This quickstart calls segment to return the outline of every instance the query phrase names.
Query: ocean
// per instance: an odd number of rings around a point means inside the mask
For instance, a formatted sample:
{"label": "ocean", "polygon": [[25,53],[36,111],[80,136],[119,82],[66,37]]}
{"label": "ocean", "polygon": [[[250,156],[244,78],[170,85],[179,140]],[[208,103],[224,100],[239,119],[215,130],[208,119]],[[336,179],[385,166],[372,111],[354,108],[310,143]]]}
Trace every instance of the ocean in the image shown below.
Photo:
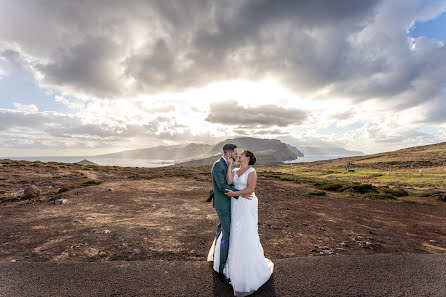
{"label": "ocean", "polygon": [[[75,163],[80,161],[86,159],[99,165],[110,166],[135,167],[145,167],[150,168],[168,166],[175,164],[175,160],[167,160],[145,159],[132,159],[110,158],[103,158],[88,156],[56,156],[52,157],[47,156],[43,157],[0,157],[1,160],[7,158],[13,160],[39,161],[44,162],[52,162]],[[333,155],[307,155],[309,156],[300,157],[296,160],[284,161],[285,164],[293,163],[312,162],[312,161],[325,160],[340,158],[349,156]]]}
{"label": "ocean", "polygon": [[0,157],[1,160],[7,158],[13,160],[39,161],[44,162],[53,162],[74,163],[78,162],[82,160],[86,159],[98,165],[111,166],[134,167],[146,167],[150,168],[168,166],[176,164],[174,160],[166,160],[144,159],[131,159],[109,158],[101,158],[89,156],[56,156],[52,157],[47,156],[43,157]]}

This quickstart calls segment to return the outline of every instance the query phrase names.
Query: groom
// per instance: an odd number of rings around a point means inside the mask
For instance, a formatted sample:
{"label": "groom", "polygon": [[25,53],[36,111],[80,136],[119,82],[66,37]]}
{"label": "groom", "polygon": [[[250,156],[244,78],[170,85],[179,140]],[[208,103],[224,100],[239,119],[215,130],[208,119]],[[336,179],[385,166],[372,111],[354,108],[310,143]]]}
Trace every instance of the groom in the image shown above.
{"label": "groom", "polygon": [[[233,144],[225,144],[223,147],[223,156],[213,164],[212,171],[212,177],[214,192],[213,206],[215,209],[219,218],[219,222],[216,234],[216,242],[219,237],[221,232],[223,233],[220,245],[220,258],[219,273],[223,275],[223,269],[224,269],[228,254],[231,219],[231,198],[225,195],[226,190],[229,189],[236,192],[238,190],[227,184],[226,178],[228,167],[228,161],[230,158],[234,161],[238,157],[237,145]],[[252,193],[245,198],[251,199]],[[234,198],[238,199],[238,195]],[[224,281],[228,281],[226,277]]]}

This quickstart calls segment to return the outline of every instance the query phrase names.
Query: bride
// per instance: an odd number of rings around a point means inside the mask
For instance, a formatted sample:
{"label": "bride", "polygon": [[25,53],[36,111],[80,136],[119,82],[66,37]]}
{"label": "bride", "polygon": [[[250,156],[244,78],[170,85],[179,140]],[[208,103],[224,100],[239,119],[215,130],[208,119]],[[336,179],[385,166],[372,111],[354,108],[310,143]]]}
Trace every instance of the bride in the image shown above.
{"label": "bride", "polygon": [[[258,200],[254,193],[252,199],[237,199],[231,198],[231,221],[229,245],[228,258],[223,273],[229,279],[234,291],[234,296],[246,296],[254,292],[268,281],[273,271],[274,264],[269,259],[265,258],[258,234]],[[238,191],[227,190],[226,195],[230,197],[247,195],[255,190],[256,182],[257,178],[255,169],[249,165],[255,165],[256,159],[253,153],[245,149],[237,159],[241,167],[232,171],[228,170],[227,179],[228,184],[233,184]],[[220,237],[215,245],[215,238],[208,255],[208,261],[215,260],[213,264],[214,270],[218,271],[220,255]],[[232,162],[231,158],[228,163],[228,168],[231,168]]]}

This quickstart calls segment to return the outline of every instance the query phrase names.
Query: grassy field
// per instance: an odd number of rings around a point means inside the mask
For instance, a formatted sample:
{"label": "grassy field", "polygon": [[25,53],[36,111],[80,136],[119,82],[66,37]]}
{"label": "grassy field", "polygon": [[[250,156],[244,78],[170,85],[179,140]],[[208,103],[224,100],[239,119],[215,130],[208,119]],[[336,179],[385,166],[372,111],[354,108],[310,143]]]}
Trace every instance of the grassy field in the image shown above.
{"label": "grassy field", "polygon": [[269,170],[283,173],[285,175],[295,176],[302,179],[315,180],[319,179],[337,182],[356,183],[360,183],[371,184],[377,186],[381,186],[400,187],[426,190],[439,189],[446,189],[446,173],[441,173],[427,172],[415,170],[386,170],[371,168],[353,168],[354,172],[349,172],[344,168],[312,169],[304,165],[296,166],[279,165],[279,166],[270,167],[265,170]]}
{"label": "grassy field", "polygon": [[[352,169],[349,171],[344,168],[335,167],[321,168],[321,166],[311,166],[315,163],[303,163],[291,165],[257,166],[258,176],[269,178],[273,178],[296,183],[312,185],[316,189],[307,193],[306,196],[322,196],[327,195],[325,191],[334,192],[338,192],[343,197],[359,199],[378,200],[411,203],[417,203],[421,201],[413,200],[414,197],[434,197],[437,195],[445,195],[446,191],[446,173],[442,170],[434,170],[434,168],[422,169],[400,169],[392,168],[388,170],[373,168],[362,167]],[[412,197],[410,200],[402,197]]]}
{"label": "grassy field", "polygon": [[323,190],[332,189],[343,190],[361,185],[371,185],[374,192],[390,192],[384,189],[402,188],[410,194],[423,196],[440,191],[446,190],[446,142],[435,144],[408,148],[395,151],[371,155],[351,157],[305,163],[299,163],[291,165],[262,166],[262,171],[267,175],[273,172],[276,177],[303,183],[310,183]]}

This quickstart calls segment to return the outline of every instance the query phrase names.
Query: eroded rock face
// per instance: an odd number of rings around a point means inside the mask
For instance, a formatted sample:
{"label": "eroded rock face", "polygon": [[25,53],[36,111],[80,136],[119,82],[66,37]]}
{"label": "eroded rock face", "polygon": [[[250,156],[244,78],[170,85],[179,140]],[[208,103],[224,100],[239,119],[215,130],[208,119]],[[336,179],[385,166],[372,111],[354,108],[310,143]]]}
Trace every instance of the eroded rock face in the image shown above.
{"label": "eroded rock face", "polygon": [[29,199],[36,198],[40,197],[41,193],[41,191],[37,186],[33,185],[30,186],[24,189],[24,194],[22,197],[22,199]]}

